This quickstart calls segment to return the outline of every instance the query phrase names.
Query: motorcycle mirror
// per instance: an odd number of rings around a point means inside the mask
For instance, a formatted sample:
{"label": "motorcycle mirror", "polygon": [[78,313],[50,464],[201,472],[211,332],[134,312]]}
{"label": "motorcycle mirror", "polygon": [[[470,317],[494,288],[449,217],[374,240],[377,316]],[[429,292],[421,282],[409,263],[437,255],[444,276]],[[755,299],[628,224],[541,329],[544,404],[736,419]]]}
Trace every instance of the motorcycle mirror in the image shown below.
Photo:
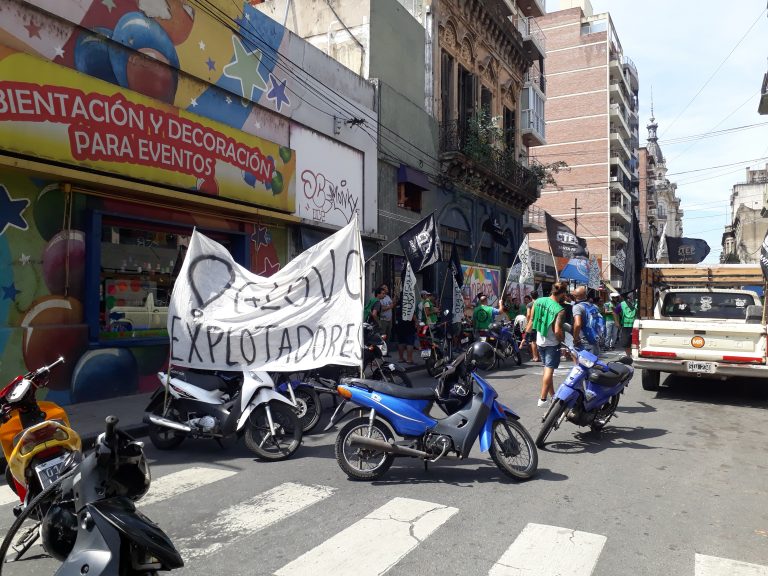
{"label": "motorcycle mirror", "polygon": [[443,313],[443,315],[447,317],[448,316],[450,315],[450,311],[446,309]]}

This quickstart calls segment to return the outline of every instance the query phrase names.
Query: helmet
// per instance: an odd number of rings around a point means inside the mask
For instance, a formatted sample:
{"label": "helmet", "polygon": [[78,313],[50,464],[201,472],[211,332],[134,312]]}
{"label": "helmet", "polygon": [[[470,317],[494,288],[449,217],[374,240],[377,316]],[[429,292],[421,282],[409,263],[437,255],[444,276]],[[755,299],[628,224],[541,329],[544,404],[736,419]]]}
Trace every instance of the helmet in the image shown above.
{"label": "helmet", "polygon": [[484,341],[477,341],[467,351],[467,355],[466,357],[470,370],[477,368],[486,370],[491,368],[495,357],[495,353],[493,347],[488,343]]}
{"label": "helmet", "polygon": [[62,562],[66,559],[74,547],[78,530],[78,521],[72,501],[64,503],[60,502],[54,503],[47,511],[41,523],[41,534],[43,547],[48,554]]}

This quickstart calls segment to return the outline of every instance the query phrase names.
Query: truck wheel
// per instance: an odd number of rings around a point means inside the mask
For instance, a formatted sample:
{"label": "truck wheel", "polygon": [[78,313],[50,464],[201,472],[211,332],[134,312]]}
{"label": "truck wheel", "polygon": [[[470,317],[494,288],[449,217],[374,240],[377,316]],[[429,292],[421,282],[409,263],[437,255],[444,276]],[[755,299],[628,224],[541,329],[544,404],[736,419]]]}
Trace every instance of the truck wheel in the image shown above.
{"label": "truck wheel", "polygon": [[648,370],[644,369],[642,372],[642,386],[644,390],[651,391],[656,391],[659,389],[660,381],[660,372],[656,370]]}

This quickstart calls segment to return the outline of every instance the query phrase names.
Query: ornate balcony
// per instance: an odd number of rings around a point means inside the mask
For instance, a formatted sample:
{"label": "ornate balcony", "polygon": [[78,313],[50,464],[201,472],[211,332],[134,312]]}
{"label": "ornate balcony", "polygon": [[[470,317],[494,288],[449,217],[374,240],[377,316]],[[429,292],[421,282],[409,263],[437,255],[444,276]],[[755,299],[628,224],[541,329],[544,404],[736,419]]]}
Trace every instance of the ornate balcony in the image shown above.
{"label": "ornate balcony", "polygon": [[532,233],[543,232],[546,228],[545,211],[535,206],[530,206],[523,214],[522,224],[524,233]]}
{"label": "ornate balcony", "polygon": [[534,173],[516,160],[512,150],[507,149],[503,142],[497,140],[468,121],[455,121],[440,123],[439,151],[443,174],[474,192],[483,193],[523,211],[536,201],[539,195],[537,178]]}
{"label": "ornate balcony", "polygon": [[546,38],[540,27],[532,17],[518,17],[515,22],[515,26],[522,35],[524,48],[534,61],[546,57]]}

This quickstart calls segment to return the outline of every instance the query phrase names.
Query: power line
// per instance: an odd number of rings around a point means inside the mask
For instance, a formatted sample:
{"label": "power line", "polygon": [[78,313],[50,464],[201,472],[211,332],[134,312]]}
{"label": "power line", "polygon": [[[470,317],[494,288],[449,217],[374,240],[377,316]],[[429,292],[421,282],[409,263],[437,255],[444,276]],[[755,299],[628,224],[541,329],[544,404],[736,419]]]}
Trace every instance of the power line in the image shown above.
{"label": "power line", "polygon": [[766,12],[766,9],[763,9],[755,20],[740,39],[701,87],[689,102],[687,103],[683,109],[666,128],[664,133],[667,133],[669,130],[675,123],[687,110],[690,106],[702,92],[744,40]]}

